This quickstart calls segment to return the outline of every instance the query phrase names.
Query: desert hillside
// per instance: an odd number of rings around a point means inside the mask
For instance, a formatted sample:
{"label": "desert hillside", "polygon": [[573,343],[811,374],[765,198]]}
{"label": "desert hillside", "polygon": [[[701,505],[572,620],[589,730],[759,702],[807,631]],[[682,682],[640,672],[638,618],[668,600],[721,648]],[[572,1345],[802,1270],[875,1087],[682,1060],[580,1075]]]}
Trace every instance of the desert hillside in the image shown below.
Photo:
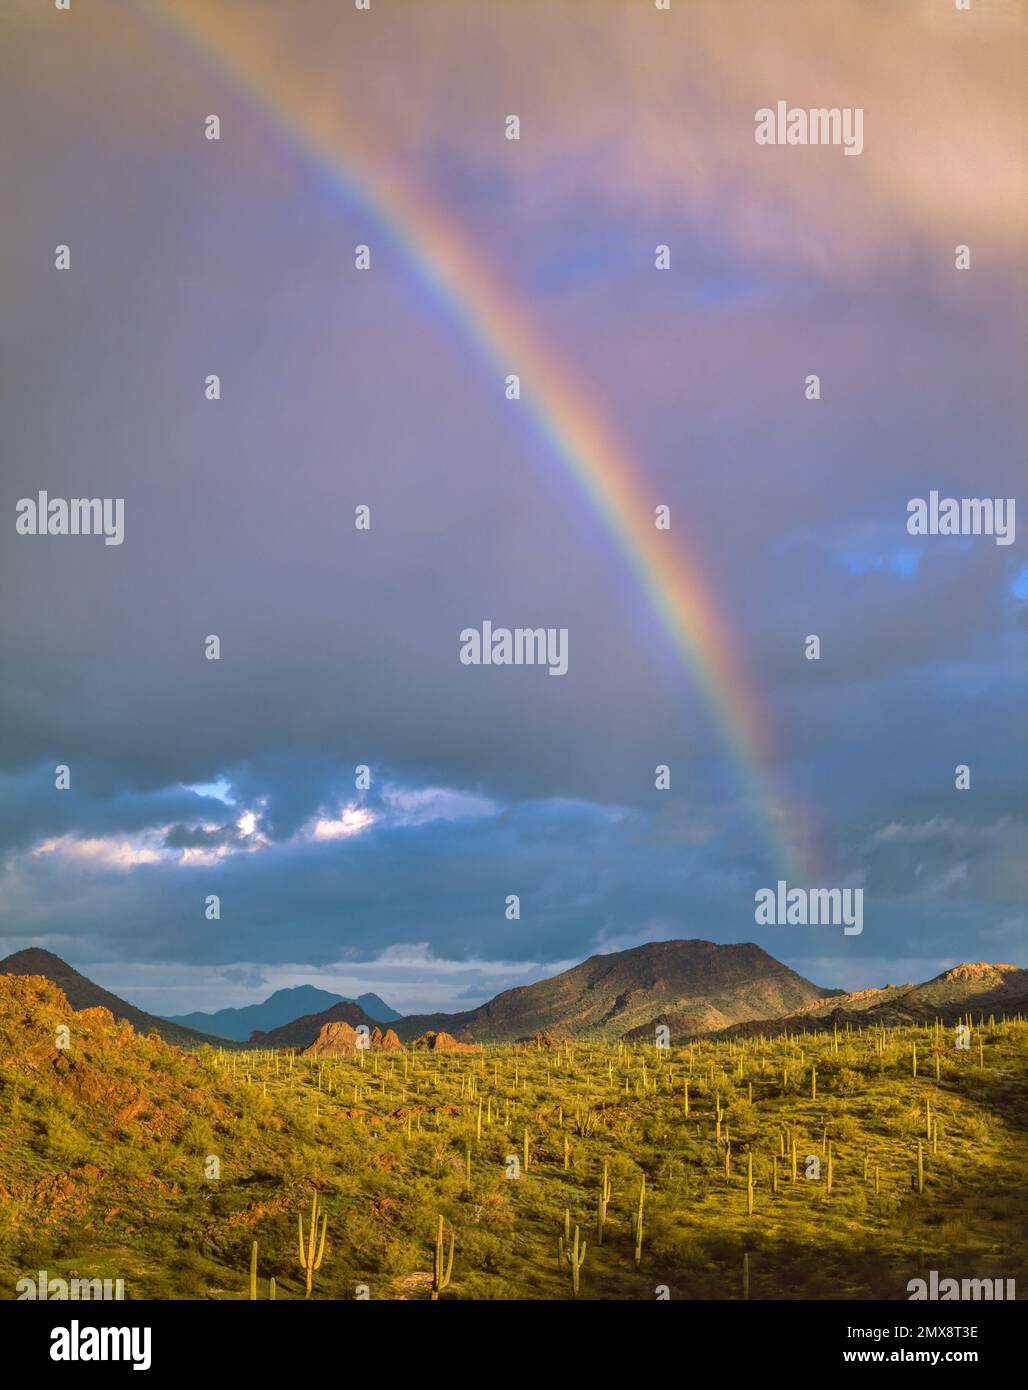
{"label": "desert hillside", "polygon": [[646,1029],[665,1015],[674,1015],[681,1033],[709,1031],[743,1020],[793,1012],[804,1005],[821,1002],[833,992],[811,983],[752,943],[720,945],[698,939],[652,943],[624,951],[593,956],[573,968],[535,984],[507,990],[477,1009],[463,1013],[405,1017],[394,1026],[404,1041],[430,1029],[443,1029],[465,1042],[509,1042],[545,1031],[571,1037],[616,1038],[637,1027]]}

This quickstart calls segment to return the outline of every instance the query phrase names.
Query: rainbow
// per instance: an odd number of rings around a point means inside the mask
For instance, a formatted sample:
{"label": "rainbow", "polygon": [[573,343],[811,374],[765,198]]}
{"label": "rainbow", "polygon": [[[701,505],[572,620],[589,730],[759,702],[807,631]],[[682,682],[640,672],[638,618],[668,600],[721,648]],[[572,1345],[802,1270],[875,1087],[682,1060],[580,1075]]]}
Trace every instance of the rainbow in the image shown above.
{"label": "rainbow", "polygon": [[469,338],[497,369],[500,382],[511,372],[531,373],[534,389],[523,399],[556,457],[567,467],[620,549],[699,688],[737,766],[746,796],[761,819],[779,865],[793,866],[795,848],[785,831],[797,822],[773,788],[768,730],[709,586],[695,564],[673,546],[670,532],[656,530],[654,501],[642,490],[628,451],[501,284],[462,237],[459,229],[406,181],[388,172],[390,162],[375,158],[368,132],[341,118],[338,103],[326,104],[300,72],[290,72],[269,46],[262,48],[253,24],[234,25],[212,0],[150,0],[151,12],[225,73],[287,138],[296,144],[399,246],[416,272],[461,323]]}

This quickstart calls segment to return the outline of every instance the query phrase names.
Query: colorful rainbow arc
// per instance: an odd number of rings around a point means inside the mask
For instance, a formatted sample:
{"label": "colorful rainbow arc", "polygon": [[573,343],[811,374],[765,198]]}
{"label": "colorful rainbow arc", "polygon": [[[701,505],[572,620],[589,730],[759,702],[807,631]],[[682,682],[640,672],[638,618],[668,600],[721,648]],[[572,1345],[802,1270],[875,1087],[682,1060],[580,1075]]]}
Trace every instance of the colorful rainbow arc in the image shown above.
{"label": "colorful rainbow arc", "polygon": [[261,51],[252,27],[241,35],[210,0],[151,0],[151,11],[226,74],[292,142],[296,144],[387,232],[422,278],[460,321],[469,337],[497,368],[499,379],[530,366],[534,384],[530,409],[557,457],[564,462],[617,543],[696,681],[737,765],[746,794],[764,821],[768,838],[782,868],[795,864],[795,848],[785,831],[794,820],[772,788],[767,735],[758,704],[751,693],[710,589],[693,563],[675,549],[670,532],[656,530],[654,502],[645,496],[613,431],[570,380],[564,367],[546,348],[521,311],[463,241],[458,230],[409,185],[379,172],[390,165],[372,158],[366,130],[357,137],[336,106],[318,102],[313,89],[269,51]]}

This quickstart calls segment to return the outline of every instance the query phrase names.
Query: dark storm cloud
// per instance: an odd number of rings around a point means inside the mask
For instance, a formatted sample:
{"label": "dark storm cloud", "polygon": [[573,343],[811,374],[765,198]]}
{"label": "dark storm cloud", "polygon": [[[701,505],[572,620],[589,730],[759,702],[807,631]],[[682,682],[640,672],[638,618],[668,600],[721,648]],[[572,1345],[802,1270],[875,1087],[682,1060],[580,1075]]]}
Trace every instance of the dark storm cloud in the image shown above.
{"label": "dark storm cloud", "polygon": [[168,849],[208,849],[240,842],[240,833],[236,826],[219,826],[213,829],[201,827],[188,827],[180,824],[171,827],[163,837],[162,845]]}

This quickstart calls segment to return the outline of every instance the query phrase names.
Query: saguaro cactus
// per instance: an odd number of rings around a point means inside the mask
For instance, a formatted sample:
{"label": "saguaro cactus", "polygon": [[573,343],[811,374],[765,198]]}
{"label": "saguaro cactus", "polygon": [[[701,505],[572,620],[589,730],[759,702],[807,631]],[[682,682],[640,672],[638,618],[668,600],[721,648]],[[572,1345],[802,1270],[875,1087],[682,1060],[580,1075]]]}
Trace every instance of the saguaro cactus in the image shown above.
{"label": "saguaro cactus", "polygon": [[635,1263],[637,1267],[641,1264],[643,1237],[643,1221],[645,1190],[645,1173],[641,1178],[637,1210],[635,1220]]}
{"label": "saguaro cactus", "polygon": [[311,1295],[314,1272],[320,1268],[323,1259],[327,1224],[327,1214],[323,1214],[319,1241],[317,1231],[317,1218],[318,1196],[316,1191],[312,1198],[309,1235],[305,1252],[303,1220],[302,1213],[298,1214],[299,1254],[300,1267],[306,1272],[306,1297]]}
{"label": "saguaro cactus", "polygon": [[608,1164],[605,1158],[597,1209],[597,1244],[602,1245],[607,1209],[611,1194],[611,1187],[608,1174]]}
{"label": "saguaro cactus", "polygon": [[444,1260],[444,1221],[441,1213],[438,1217],[438,1224],[434,1260],[431,1301],[437,1301],[441,1292],[449,1285],[451,1277],[455,1242],[455,1236],[451,1227],[451,1234],[448,1257]]}
{"label": "saguaro cactus", "polygon": [[566,1245],[563,1237],[559,1237],[558,1243],[559,1259],[570,1266],[573,1296],[578,1297],[580,1285],[580,1270],[584,1261],[587,1245],[584,1241],[580,1242],[580,1234],[578,1224],[574,1229],[573,1245]]}
{"label": "saguaro cactus", "polygon": [[747,1214],[751,1217],[754,1213],[753,1165],[752,1158],[752,1153],[748,1153],[747,1188]]}
{"label": "saguaro cactus", "polygon": [[250,1265],[249,1299],[254,1302],[257,1298],[257,1271],[258,1243],[255,1239],[252,1243]]}

